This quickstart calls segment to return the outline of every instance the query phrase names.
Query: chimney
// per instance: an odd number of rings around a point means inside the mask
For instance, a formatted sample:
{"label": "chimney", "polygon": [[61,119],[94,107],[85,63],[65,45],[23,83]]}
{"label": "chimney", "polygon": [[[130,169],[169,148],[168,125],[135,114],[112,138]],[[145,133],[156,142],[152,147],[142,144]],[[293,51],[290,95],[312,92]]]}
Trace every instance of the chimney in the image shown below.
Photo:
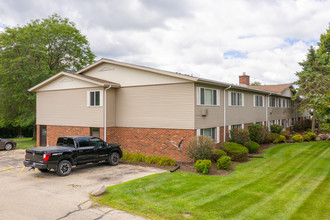
{"label": "chimney", "polygon": [[244,73],[243,71],[243,75],[239,76],[239,85],[245,85],[249,86],[250,84],[250,76],[246,75],[245,71]]}

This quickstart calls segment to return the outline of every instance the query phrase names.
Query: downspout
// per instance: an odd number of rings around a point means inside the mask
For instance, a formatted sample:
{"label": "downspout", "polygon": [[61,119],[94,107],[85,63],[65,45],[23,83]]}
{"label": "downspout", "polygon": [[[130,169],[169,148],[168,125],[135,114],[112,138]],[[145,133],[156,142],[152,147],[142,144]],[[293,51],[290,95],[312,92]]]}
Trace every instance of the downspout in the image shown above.
{"label": "downspout", "polygon": [[106,143],[107,140],[106,134],[107,128],[107,89],[108,91],[111,87],[111,83],[107,88],[104,89],[104,138],[103,138]]}
{"label": "downspout", "polygon": [[269,120],[268,121],[269,118],[268,113],[268,109],[270,100],[269,100],[272,93],[268,93],[270,94],[266,96],[268,97],[266,104],[266,126],[268,127],[268,131],[270,129]]}
{"label": "downspout", "polygon": [[224,141],[222,142],[226,142],[226,90],[230,89],[232,87],[231,84],[228,88],[224,89],[224,133],[223,131],[224,135],[224,139],[223,139]]}

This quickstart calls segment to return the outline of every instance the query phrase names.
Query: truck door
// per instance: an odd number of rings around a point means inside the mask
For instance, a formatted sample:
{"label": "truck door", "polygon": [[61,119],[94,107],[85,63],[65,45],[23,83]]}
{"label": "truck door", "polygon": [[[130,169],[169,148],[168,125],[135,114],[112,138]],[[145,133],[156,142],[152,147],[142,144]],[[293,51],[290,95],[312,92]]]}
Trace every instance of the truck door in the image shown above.
{"label": "truck door", "polygon": [[88,138],[82,137],[84,138],[79,138],[77,142],[78,142],[77,153],[77,163],[80,164],[96,161],[97,160],[97,156],[94,150],[94,146],[91,146],[89,142],[89,138]]}
{"label": "truck door", "polygon": [[104,160],[108,158],[109,149],[107,147],[105,142],[99,138],[94,137],[90,139],[90,145],[92,145],[94,146],[95,152],[97,156],[97,160]]}

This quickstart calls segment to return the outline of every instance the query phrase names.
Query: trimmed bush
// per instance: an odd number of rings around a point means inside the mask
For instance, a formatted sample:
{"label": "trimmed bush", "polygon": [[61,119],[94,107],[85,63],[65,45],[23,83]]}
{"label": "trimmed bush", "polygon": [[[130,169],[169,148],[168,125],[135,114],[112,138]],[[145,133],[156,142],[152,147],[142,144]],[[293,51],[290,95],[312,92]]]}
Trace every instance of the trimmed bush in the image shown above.
{"label": "trimmed bush", "polygon": [[215,140],[208,136],[204,136],[202,135],[200,136],[194,137],[189,140],[187,144],[188,148],[188,156],[196,161],[198,160],[209,159],[211,158],[212,151],[215,147]]}
{"label": "trimmed bush", "polygon": [[271,133],[275,133],[280,134],[280,133],[283,129],[283,127],[279,125],[273,124],[275,125],[271,125],[270,127]]}
{"label": "trimmed bush", "polygon": [[235,128],[236,129],[231,129],[229,133],[230,133],[230,138],[228,140],[231,142],[237,143],[243,145],[247,142],[249,141],[249,132],[247,130],[243,129],[239,129]]}
{"label": "trimmed bush", "polygon": [[292,140],[295,142],[302,142],[303,141],[303,137],[299,134],[295,134],[297,135],[292,136]]}
{"label": "trimmed bush", "polygon": [[307,132],[307,133],[303,135],[303,140],[308,142],[311,141],[315,141],[316,139],[316,134],[315,134],[311,132]]}
{"label": "trimmed bush", "polygon": [[232,159],[228,156],[224,156],[220,157],[217,161],[217,166],[216,164],[217,169],[228,170],[230,170],[231,160]]}
{"label": "trimmed bush", "polygon": [[212,150],[211,159],[212,162],[217,162],[219,158],[221,158],[223,156],[227,156],[226,152],[222,151],[224,150],[217,149],[216,150]]}
{"label": "trimmed bush", "polygon": [[248,149],[249,153],[257,153],[260,147],[261,146],[257,143],[253,141],[249,141],[246,145],[245,147]]}
{"label": "trimmed bush", "polygon": [[195,164],[195,169],[199,172],[204,174],[208,174],[212,164],[211,161],[212,160],[197,160]]}
{"label": "trimmed bush", "polygon": [[282,131],[281,130],[280,135],[286,136],[285,137],[287,141],[290,137],[290,132],[288,131]]}
{"label": "trimmed bush", "polygon": [[227,154],[227,155],[231,157],[231,160],[236,161],[247,161],[248,157],[248,149],[245,147],[239,144],[231,142],[227,142],[222,144],[222,147]]}
{"label": "trimmed bush", "polygon": [[285,136],[281,135],[280,135],[276,138],[274,138],[276,139],[272,142],[276,144],[278,143],[282,143],[286,142],[286,140]]}

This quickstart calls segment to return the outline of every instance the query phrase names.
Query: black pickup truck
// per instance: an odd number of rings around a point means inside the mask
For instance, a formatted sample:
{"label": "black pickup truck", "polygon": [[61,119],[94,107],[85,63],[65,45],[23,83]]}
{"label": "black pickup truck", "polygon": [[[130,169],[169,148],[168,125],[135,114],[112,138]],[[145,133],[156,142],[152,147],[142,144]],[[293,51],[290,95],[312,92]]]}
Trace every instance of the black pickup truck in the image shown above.
{"label": "black pickup truck", "polygon": [[38,168],[42,172],[47,172],[52,169],[56,171],[59,176],[65,176],[70,174],[72,167],[89,163],[96,163],[102,161],[107,161],[111,165],[118,165],[119,161],[122,156],[122,152],[120,148],[120,144],[112,143],[107,143],[99,138],[88,136],[67,136],[58,138],[56,146],[40,147],[26,149],[25,161],[23,162],[26,167]]}

